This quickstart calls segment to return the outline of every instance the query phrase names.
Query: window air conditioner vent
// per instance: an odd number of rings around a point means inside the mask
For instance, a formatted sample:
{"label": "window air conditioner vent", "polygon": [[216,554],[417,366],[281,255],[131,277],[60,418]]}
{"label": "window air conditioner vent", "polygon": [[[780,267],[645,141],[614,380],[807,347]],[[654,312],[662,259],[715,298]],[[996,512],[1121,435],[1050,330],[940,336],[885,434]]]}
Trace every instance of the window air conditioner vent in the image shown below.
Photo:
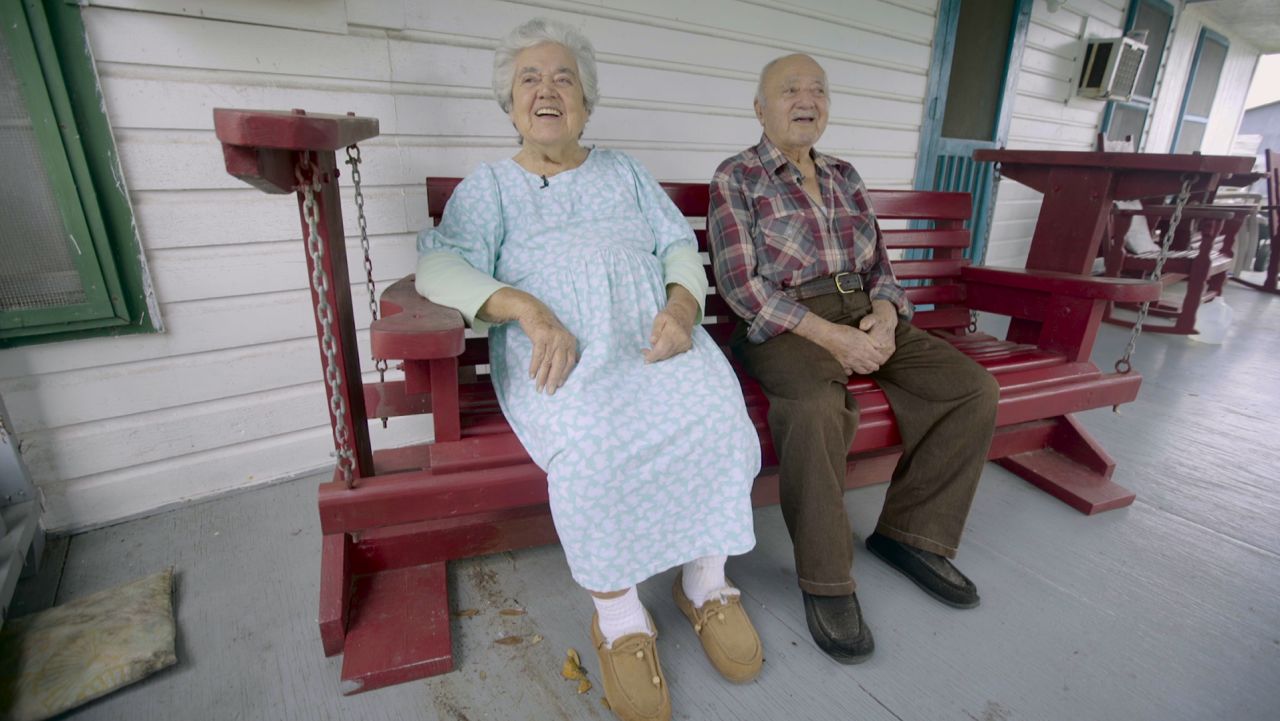
{"label": "window air conditioner vent", "polygon": [[1109,100],[1127,100],[1132,96],[1147,49],[1145,44],[1132,38],[1123,37],[1088,40],[1077,89],[1077,96]]}

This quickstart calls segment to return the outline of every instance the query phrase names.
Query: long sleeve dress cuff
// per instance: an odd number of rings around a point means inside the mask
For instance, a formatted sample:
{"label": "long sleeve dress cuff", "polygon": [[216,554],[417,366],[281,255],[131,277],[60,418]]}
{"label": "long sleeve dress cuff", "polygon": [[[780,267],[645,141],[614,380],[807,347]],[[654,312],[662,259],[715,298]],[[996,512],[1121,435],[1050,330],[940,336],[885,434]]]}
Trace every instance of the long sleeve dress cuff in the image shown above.
{"label": "long sleeve dress cuff", "polygon": [[674,283],[683,287],[693,295],[698,304],[698,322],[700,323],[705,313],[705,302],[708,284],[700,254],[694,247],[680,246],[670,249],[662,259],[664,268],[664,283],[668,285]]}
{"label": "long sleeve dress cuff", "polygon": [[420,256],[416,272],[415,287],[420,294],[437,304],[458,309],[469,326],[478,331],[486,330],[489,324],[476,318],[476,314],[493,293],[505,287],[511,287],[476,269],[456,253],[445,250],[433,250]]}

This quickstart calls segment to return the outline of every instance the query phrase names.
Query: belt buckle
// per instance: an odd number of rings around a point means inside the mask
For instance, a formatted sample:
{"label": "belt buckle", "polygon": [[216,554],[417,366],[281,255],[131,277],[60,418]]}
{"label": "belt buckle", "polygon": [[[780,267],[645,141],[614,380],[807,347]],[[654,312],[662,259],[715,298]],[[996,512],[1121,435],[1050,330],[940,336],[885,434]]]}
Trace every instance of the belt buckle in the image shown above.
{"label": "belt buckle", "polygon": [[[841,294],[850,294],[858,291],[862,289],[861,278],[859,274],[847,272],[842,272],[834,275],[834,281],[837,291]],[[852,275],[859,281],[856,288],[846,289],[841,282],[842,278]]]}

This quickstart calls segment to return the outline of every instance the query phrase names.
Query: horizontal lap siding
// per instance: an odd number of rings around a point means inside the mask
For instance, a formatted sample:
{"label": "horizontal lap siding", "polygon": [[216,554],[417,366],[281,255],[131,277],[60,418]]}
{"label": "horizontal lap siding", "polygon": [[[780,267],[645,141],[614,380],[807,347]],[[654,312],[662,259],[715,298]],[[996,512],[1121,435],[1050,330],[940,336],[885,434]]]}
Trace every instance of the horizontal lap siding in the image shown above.
{"label": "horizontal lap siding", "polygon": [[[427,223],[424,176],[464,176],[480,162],[506,158],[516,151],[513,128],[490,97],[490,71],[495,40],[514,24],[537,14],[561,18],[583,29],[598,47],[602,99],[583,142],[627,150],[663,179],[703,181],[725,157],[755,142],[761,132],[750,107],[759,66],[794,48],[814,53],[830,72],[832,116],[823,147],[854,162],[871,185],[884,188],[911,187],[936,7],[929,0],[728,0],[464,2],[317,0],[303,13],[285,0],[193,0],[180,6],[153,0],[96,0],[83,12],[167,332],[123,339],[96,339],[0,351],[0,390],[24,444],[24,455],[45,497],[47,527],[63,531],[103,524],[231,490],[309,472],[331,464],[331,448],[296,208],[292,197],[265,195],[226,175],[212,125],[213,107],[292,108],[378,117],[383,135],[361,145],[366,165],[362,169],[375,278],[381,287],[412,270],[415,232]],[[367,353],[367,308],[351,189],[343,172],[344,221],[361,351]],[[370,434],[381,448],[430,437],[429,418],[395,419],[385,432],[377,423]]]}
{"label": "horizontal lap siding", "polygon": [[[1075,97],[1072,81],[1077,78],[1081,37],[1113,37],[1122,34],[1129,4],[1126,0],[1073,0],[1051,14],[1043,0],[1036,0],[1018,82],[1008,142],[1013,149],[1092,150],[1106,107],[1104,102]],[[1165,53],[1142,151],[1156,153],[1169,152],[1196,41],[1203,26],[1226,36],[1231,44],[1201,151],[1208,153],[1227,154],[1243,113],[1244,101],[1259,51],[1229,31],[1193,3],[1176,8],[1173,33]],[[986,261],[988,265],[1019,266],[1024,265],[1040,207],[1040,195],[1013,181],[1001,182],[994,211]]]}
{"label": "horizontal lap siding", "polygon": [[1167,94],[1157,108],[1148,139],[1147,150],[1167,152],[1172,146],[1176,123],[1197,41],[1202,28],[1207,28],[1227,38],[1229,48],[1201,149],[1205,154],[1225,154],[1229,152],[1244,111],[1244,104],[1259,53],[1256,48],[1223,26],[1195,5],[1189,5],[1180,16],[1171,38],[1166,71],[1168,78],[1163,86]]}
{"label": "horizontal lap siding", "polygon": [[[1074,97],[1071,78],[1076,77],[1080,36],[1087,26],[1089,35],[1108,36],[1121,35],[1128,3],[1124,0],[1073,0],[1054,12],[1049,12],[1044,0],[1035,0],[1014,97],[1007,146],[1012,149],[1091,150],[1105,107],[1103,102]],[[986,259],[987,265],[1020,267],[1024,265],[1040,207],[1041,195],[1007,178],[1000,183],[993,213]]]}

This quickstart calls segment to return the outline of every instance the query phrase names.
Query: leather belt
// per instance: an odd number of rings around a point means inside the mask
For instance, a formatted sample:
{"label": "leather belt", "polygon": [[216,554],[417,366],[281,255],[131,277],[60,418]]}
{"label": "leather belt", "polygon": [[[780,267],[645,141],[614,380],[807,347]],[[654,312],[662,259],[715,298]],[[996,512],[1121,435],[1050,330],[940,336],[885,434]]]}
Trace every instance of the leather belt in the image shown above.
{"label": "leather belt", "polygon": [[863,290],[865,286],[862,274],[851,272],[842,272],[809,281],[793,287],[784,288],[783,293],[795,300],[803,300],[835,293],[848,294]]}

